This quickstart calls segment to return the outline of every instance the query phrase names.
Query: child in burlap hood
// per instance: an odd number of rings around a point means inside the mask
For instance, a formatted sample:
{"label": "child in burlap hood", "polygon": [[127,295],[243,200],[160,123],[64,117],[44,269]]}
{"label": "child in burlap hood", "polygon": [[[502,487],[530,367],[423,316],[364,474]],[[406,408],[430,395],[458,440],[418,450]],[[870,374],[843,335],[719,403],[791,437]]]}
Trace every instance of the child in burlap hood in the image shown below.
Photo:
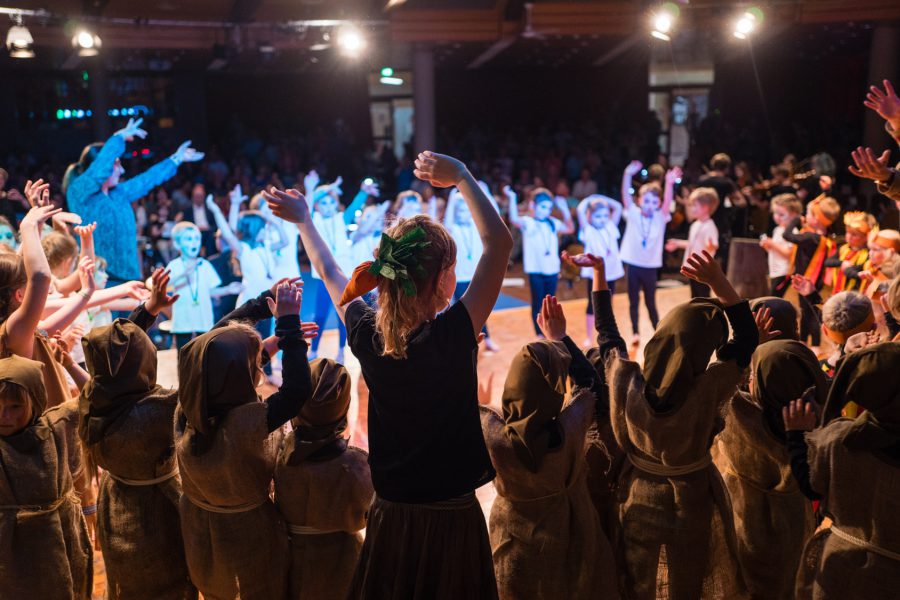
{"label": "child in burlap hood", "polygon": [[[826,424],[805,434],[807,449],[792,466],[796,477],[802,479],[806,470],[811,488],[823,497],[821,511],[833,521],[831,527],[820,530],[806,546],[797,579],[796,598],[865,600],[896,597],[900,586],[900,521],[896,518],[900,508],[900,376],[900,344],[893,341],[874,345],[844,357],[833,382],[825,409]],[[827,422],[828,415],[838,415],[846,402],[855,402],[866,411],[854,419],[840,418]],[[802,431],[789,431],[789,439],[803,443]]]}
{"label": "child in burlap hood", "polygon": [[[527,345],[513,358],[502,397],[503,418],[486,407],[481,408],[482,426],[497,476],[495,483],[497,494],[490,515],[490,536],[500,598],[516,599],[523,598],[618,598],[614,558],[586,485],[585,437],[594,419],[595,398],[589,385],[573,387],[570,401],[564,406],[567,377],[573,358],[563,342],[538,341]],[[589,372],[592,367],[572,343]]]}
{"label": "child in burlap hood", "polygon": [[82,391],[80,399],[80,437],[93,461],[105,471],[99,485],[97,531],[106,570],[109,599],[184,600],[197,597],[197,592],[190,580],[185,559],[178,507],[181,494],[181,484],[175,460],[173,422],[178,392],[157,386],[157,351],[151,340],[140,326],[129,320],[118,319],[110,325],[93,329],[82,341],[87,368],[92,378]]}
{"label": "child in burlap hood", "polygon": [[234,324],[215,329],[192,340],[179,353],[179,404],[175,419],[175,446],[184,492],[180,503],[182,532],[191,579],[206,599],[276,600],[286,597],[289,547],[284,524],[268,494],[281,441],[280,426],[297,414],[310,393],[310,375],[299,317],[299,291],[286,283],[278,288],[278,311],[287,301],[284,290],[294,294],[292,313],[279,314],[275,330],[283,355],[283,383],[280,390],[261,403],[255,387],[262,374],[260,365],[261,339],[248,325]]}
{"label": "child in burlap hood", "polygon": [[289,595],[291,599],[325,600],[346,598],[363,542],[361,531],[365,526],[366,513],[374,494],[366,451],[349,446],[345,437],[351,393],[351,377],[344,366],[331,360],[319,359],[311,363],[312,395],[292,422],[293,430],[286,437],[277,462],[274,475],[276,504],[285,520],[291,545],[291,559],[289,579]]}
{"label": "child in burlap hood", "polygon": [[0,359],[0,384],[8,390],[17,389],[30,403],[30,418],[25,429],[0,437],[0,594],[5,598],[38,598],[50,600],[90,600],[93,581],[93,563],[92,548],[78,498],[75,494],[69,464],[76,450],[67,443],[67,424],[63,423],[69,417],[57,411],[42,414],[47,405],[41,363],[16,356]]}
{"label": "child in burlap hood", "polygon": [[[607,370],[610,387],[611,416],[615,437],[628,459],[621,473],[618,490],[618,512],[614,541],[623,577],[623,589],[627,598],[733,599],[745,596],[745,588],[737,561],[731,510],[723,483],[709,453],[715,435],[721,428],[721,407],[735,394],[759,337],[747,301],[741,301],[711,256],[694,255],[682,271],[711,286],[724,303],[699,297],[670,311],[645,349],[645,367],[614,353]],[[734,329],[734,338],[727,342],[729,321]],[[717,352],[719,361],[708,364],[713,353]]]}
{"label": "child in burlap hood", "polygon": [[794,581],[804,545],[816,528],[811,504],[802,493],[791,473],[781,412],[783,408],[811,387],[820,406],[827,393],[825,378],[812,351],[799,342],[791,340],[775,340],[760,345],[754,353],[751,365],[750,392],[738,392],[726,408],[725,428],[717,437],[712,453],[730,496],[736,528],[738,556],[751,596],[758,599],[792,600],[794,592]]}

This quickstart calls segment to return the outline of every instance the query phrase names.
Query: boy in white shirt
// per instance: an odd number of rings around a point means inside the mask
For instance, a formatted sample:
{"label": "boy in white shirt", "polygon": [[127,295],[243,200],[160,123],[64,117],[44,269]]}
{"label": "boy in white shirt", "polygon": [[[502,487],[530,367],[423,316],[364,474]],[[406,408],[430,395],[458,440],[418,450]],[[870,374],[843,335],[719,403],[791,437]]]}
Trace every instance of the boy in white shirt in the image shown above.
{"label": "boy in white shirt", "polygon": [[630,317],[633,331],[632,345],[640,344],[639,323],[639,310],[640,294],[643,289],[645,303],[654,330],[659,321],[655,298],[658,270],[662,266],[663,248],[666,225],[671,219],[671,208],[674,197],[674,184],[681,176],[681,170],[676,167],[666,173],[664,190],[656,183],[646,183],[640,187],[636,199],[633,194],[632,180],[642,167],[640,161],[632,161],[624,171],[621,190],[627,223],[621,246],[620,257],[627,266],[627,276]]}
{"label": "boy in white shirt", "polygon": [[[711,217],[718,207],[719,199],[717,191],[710,187],[701,187],[694,190],[689,197],[687,207],[689,215],[694,219],[690,227],[688,240],[670,239],[665,246],[666,251],[672,252],[678,249],[684,250],[683,266],[687,265],[687,259],[695,253],[699,254],[705,251],[715,258],[719,243],[719,234],[718,229]],[[690,279],[691,298],[704,297],[710,297],[710,288],[706,285],[694,280]]]}
{"label": "boy in white shirt", "polygon": [[[605,267],[605,277],[610,293],[615,293],[615,282],[624,276],[624,267],[619,255],[619,241],[620,237],[619,226],[623,208],[620,202],[602,195],[593,194],[584,198],[579,204],[576,211],[579,223],[579,239],[584,245],[584,253],[603,258]],[[585,343],[586,347],[592,344],[590,337],[594,329],[594,316],[591,295],[593,288],[594,267],[581,267],[580,275],[587,285],[586,331],[588,338]]]}
{"label": "boy in white shirt", "polygon": [[763,236],[760,241],[760,245],[768,254],[768,267],[772,296],[783,297],[790,284],[791,266],[791,260],[795,245],[783,239],[787,224],[802,214],[802,204],[794,194],[787,193],[775,196],[771,201],[771,209],[776,226],[773,231],[772,237]]}
{"label": "boy in white shirt", "polygon": [[199,256],[202,243],[201,230],[193,223],[184,221],[175,225],[172,231],[172,235],[175,247],[180,255],[168,264],[166,268],[170,273],[171,285],[178,297],[172,308],[172,324],[171,331],[175,337],[176,346],[179,350],[195,336],[210,330],[214,324],[211,298],[240,293],[241,285],[237,283],[221,288],[221,279],[210,262]]}

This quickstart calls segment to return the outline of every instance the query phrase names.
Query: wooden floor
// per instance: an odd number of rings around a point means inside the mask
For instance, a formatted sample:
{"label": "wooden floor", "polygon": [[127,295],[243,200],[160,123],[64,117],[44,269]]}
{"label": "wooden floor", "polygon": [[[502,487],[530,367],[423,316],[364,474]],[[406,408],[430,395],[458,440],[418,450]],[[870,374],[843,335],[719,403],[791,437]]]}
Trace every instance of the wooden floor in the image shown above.
{"label": "wooden floor", "polygon": [[[524,307],[495,312],[489,319],[488,324],[492,339],[501,347],[498,352],[479,351],[478,370],[480,384],[485,393],[483,402],[499,411],[502,392],[508,367],[514,355],[525,344],[535,339],[534,331],[529,315],[531,309]],[[345,363],[353,379],[351,408],[348,420],[351,425],[351,444],[368,449],[366,419],[367,391],[360,375],[359,363],[347,349]],[[570,337],[580,345],[587,340],[585,318],[586,298],[563,301]],[[689,287],[682,286],[674,288],[658,289],[657,304],[660,315],[665,315],[673,306],[689,300]],[[159,352],[159,364],[158,383],[164,386],[177,386],[177,366],[174,349]],[[629,342],[631,330],[627,297],[623,294],[615,294],[613,301],[614,310],[620,330]],[[104,597],[106,583],[101,554],[95,552],[95,580],[94,599],[99,600]],[[325,332],[319,350],[319,357],[335,357],[338,340],[336,330]],[[652,334],[652,327],[645,309],[641,306],[641,347],[635,354],[640,361],[643,346]],[[478,490],[477,495],[487,517],[495,496],[493,485],[489,484]],[[262,396],[276,389],[268,385]],[[591,335],[591,345],[595,344],[595,336]]]}

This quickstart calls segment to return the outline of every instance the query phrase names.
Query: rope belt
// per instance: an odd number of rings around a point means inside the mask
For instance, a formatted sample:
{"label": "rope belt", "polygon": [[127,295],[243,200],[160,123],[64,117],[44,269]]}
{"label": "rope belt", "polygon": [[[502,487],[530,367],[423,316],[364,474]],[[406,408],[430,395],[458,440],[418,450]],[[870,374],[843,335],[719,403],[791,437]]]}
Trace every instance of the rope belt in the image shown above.
{"label": "rope belt", "polygon": [[647,473],[664,477],[675,477],[682,476],[701,471],[708,467],[712,462],[712,458],[709,453],[696,462],[687,465],[679,466],[664,465],[658,462],[644,459],[628,452],[627,458],[636,468]]}
{"label": "rope belt", "polygon": [[232,514],[248,512],[261,506],[268,501],[268,497],[265,497],[259,501],[228,507],[223,507],[212,505],[200,500],[192,498],[189,495],[185,494],[189,501],[197,507],[210,512],[222,514]]}
{"label": "rope belt", "polygon": [[76,504],[80,502],[72,489],[68,493],[62,496],[51,503],[46,505],[0,505],[0,511],[13,511],[22,516],[38,516],[52,513],[56,511],[69,499]]}
{"label": "rope belt", "polygon": [[106,473],[114,480],[123,484],[131,486],[150,486],[165,482],[177,476],[179,471],[175,469],[174,470],[157,478],[146,480],[131,479],[118,476],[109,471]]}
{"label": "rope belt", "polygon": [[831,532],[838,538],[860,547],[868,551],[896,561],[900,561],[900,554],[880,547],[860,538],[854,536],[832,525]]}
{"label": "rope belt", "polygon": [[336,533],[349,533],[342,529],[331,529],[325,530],[307,526],[295,525],[286,522],[286,528],[289,533],[301,535],[320,535]]}

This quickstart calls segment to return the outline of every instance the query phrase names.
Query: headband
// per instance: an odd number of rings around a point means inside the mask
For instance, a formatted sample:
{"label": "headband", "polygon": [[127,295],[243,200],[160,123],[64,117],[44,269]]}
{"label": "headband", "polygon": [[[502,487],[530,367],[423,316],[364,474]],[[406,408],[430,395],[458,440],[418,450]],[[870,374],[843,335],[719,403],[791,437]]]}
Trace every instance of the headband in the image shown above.
{"label": "headband", "polygon": [[890,237],[883,235],[884,232],[889,230],[879,231],[872,239],[872,242],[886,248],[890,248],[897,252],[900,252],[900,239]]}
{"label": "headband", "polygon": [[375,261],[366,261],[356,267],[340,299],[341,306],[377,288],[380,278],[398,282],[406,295],[412,297],[416,296],[417,292],[411,273],[421,276],[425,275],[425,270],[421,263],[421,252],[432,243],[426,240],[426,233],[422,227],[418,226],[397,239],[392,238],[383,232]]}
{"label": "headband", "polygon": [[860,211],[851,211],[844,214],[843,223],[847,229],[853,229],[859,231],[864,234],[867,234],[874,230],[870,222],[870,214]]}
{"label": "headband", "polygon": [[871,331],[875,323],[875,318],[874,311],[870,311],[865,320],[857,326],[847,331],[839,332],[826,327],[825,332],[830,339],[839,345],[844,345],[849,338],[858,333]]}
{"label": "headband", "polygon": [[834,220],[827,217],[822,210],[819,205],[824,197],[824,194],[813,200],[810,204],[810,208],[818,221],[827,227],[829,227],[833,224]]}

